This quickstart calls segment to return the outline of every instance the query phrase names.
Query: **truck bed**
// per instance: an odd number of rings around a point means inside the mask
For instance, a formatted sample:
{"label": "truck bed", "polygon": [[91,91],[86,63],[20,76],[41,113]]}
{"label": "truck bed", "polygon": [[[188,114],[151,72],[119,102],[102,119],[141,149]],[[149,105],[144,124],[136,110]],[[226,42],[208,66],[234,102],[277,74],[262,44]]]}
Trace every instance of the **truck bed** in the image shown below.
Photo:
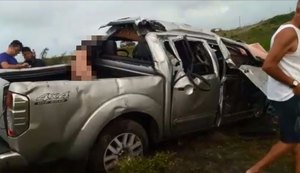
{"label": "truck bed", "polygon": [[25,69],[0,69],[0,77],[10,82],[34,81],[39,81],[60,80],[70,80],[71,78],[71,66],[66,64],[61,64],[63,65],[57,65],[42,67],[31,68]]}

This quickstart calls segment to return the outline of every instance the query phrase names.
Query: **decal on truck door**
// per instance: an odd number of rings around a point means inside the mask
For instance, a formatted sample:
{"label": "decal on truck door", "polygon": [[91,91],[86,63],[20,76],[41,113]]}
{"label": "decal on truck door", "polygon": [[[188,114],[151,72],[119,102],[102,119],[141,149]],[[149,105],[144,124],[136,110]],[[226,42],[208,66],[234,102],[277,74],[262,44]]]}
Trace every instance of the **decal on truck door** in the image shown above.
{"label": "decal on truck door", "polygon": [[60,93],[47,93],[40,96],[36,98],[35,103],[33,104],[37,105],[50,104],[55,103],[59,103],[66,102],[70,99],[69,98],[70,91],[66,91],[68,92]]}

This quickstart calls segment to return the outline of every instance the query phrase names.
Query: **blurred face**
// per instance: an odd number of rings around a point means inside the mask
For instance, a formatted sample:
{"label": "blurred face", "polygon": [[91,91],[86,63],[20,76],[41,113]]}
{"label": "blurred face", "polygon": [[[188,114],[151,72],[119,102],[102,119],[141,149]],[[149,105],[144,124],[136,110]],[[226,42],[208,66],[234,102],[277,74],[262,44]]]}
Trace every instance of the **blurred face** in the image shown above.
{"label": "blurred face", "polygon": [[9,51],[10,55],[15,56],[19,54],[21,50],[21,47],[17,46],[15,47],[9,47]]}
{"label": "blurred face", "polygon": [[33,56],[33,53],[30,51],[23,51],[22,53],[25,60],[28,61],[26,60],[31,60]]}

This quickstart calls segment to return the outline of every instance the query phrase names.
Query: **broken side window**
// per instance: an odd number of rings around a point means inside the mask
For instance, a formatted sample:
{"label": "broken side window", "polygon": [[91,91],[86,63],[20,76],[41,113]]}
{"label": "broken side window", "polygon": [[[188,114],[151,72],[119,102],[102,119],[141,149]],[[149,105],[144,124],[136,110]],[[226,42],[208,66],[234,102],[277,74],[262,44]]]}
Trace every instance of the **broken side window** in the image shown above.
{"label": "broken side window", "polygon": [[212,59],[210,55],[205,48],[202,42],[191,41],[189,42],[191,49],[192,53],[193,53],[195,58],[193,60],[193,72],[195,72],[202,75],[210,74],[214,74],[214,67],[212,61]]}
{"label": "broken side window", "polygon": [[126,41],[122,40],[120,41],[116,41],[117,45],[117,55],[120,56],[132,58],[133,56],[133,51],[136,46],[139,43],[136,41]]}
{"label": "broken side window", "polygon": [[188,71],[201,75],[214,74],[214,68],[211,57],[205,48],[202,42],[196,41],[188,41],[187,43],[185,40],[175,41],[175,46],[181,59],[184,70],[187,74]]}
{"label": "broken side window", "polygon": [[144,36],[139,34],[135,25],[131,24],[125,24],[123,25],[119,25],[113,26],[111,30],[113,30],[109,36],[106,42],[104,42],[102,58],[106,59],[110,59],[123,61],[141,65],[153,65],[153,61],[152,54],[149,48],[148,44],[145,39]]}
{"label": "broken side window", "polygon": [[214,52],[216,54],[217,62],[218,60],[219,70],[219,75],[221,79],[223,79],[221,78],[225,75],[226,71],[226,68],[225,59],[221,50],[218,44],[216,43],[218,42],[208,42],[208,43],[210,47]]}
{"label": "broken side window", "polygon": [[246,65],[261,66],[261,62],[254,58],[250,52],[247,49],[242,46],[234,44],[228,43],[230,42],[223,41],[227,48],[230,54],[231,59],[238,68],[242,65]]}
{"label": "broken side window", "polygon": [[180,71],[182,69],[180,65],[181,64],[179,60],[177,59],[175,54],[169,42],[170,41],[164,41],[164,46],[166,54],[170,61],[172,65],[173,69],[173,77],[174,75],[174,78],[178,71]]}
{"label": "broken side window", "polygon": [[153,61],[152,54],[146,41],[143,38],[137,41],[135,40],[107,40],[103,43],[102,50],[103,48],[101,58],[106,59],[121,61],[140,65],[153,65]]}
{"label": "broken side window", "polygon": [[[145,35],[150,32],[157,32],[166,31],[166,28],[161,23],[154,20],[144,20],[140,21],[140,18],[123,18],[116,21],[113,21],[102,27],[108,26],[112,26],[108,29],[107,33],[110,46],[105,46],[109,51],[103,51],[109,53],[109,55],[105,54],[101,58],[110,59],[115,59],[133,63],[141,65],[153,65],[153,59],[152,54],[147,43],[145,39]],[[115,41],[115,43],[112,42]]]}

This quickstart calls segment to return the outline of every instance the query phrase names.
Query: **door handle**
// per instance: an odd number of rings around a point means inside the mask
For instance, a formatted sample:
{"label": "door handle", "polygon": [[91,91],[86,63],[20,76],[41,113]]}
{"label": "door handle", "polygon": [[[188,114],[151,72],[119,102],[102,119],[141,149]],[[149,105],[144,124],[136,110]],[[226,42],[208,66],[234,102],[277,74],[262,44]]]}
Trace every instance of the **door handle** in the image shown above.
{"label": "door handle", "polygon": [[184,87],[181,87],[176,89],[180,90],[178,91],[184,91]]}
{"label": "door handle", "polygon": [[179,92],[180,91],[184,91],[186,95],[192,95],[194,92],[195,88],[191,85],[185,85],[187,86],[177,88]]}

